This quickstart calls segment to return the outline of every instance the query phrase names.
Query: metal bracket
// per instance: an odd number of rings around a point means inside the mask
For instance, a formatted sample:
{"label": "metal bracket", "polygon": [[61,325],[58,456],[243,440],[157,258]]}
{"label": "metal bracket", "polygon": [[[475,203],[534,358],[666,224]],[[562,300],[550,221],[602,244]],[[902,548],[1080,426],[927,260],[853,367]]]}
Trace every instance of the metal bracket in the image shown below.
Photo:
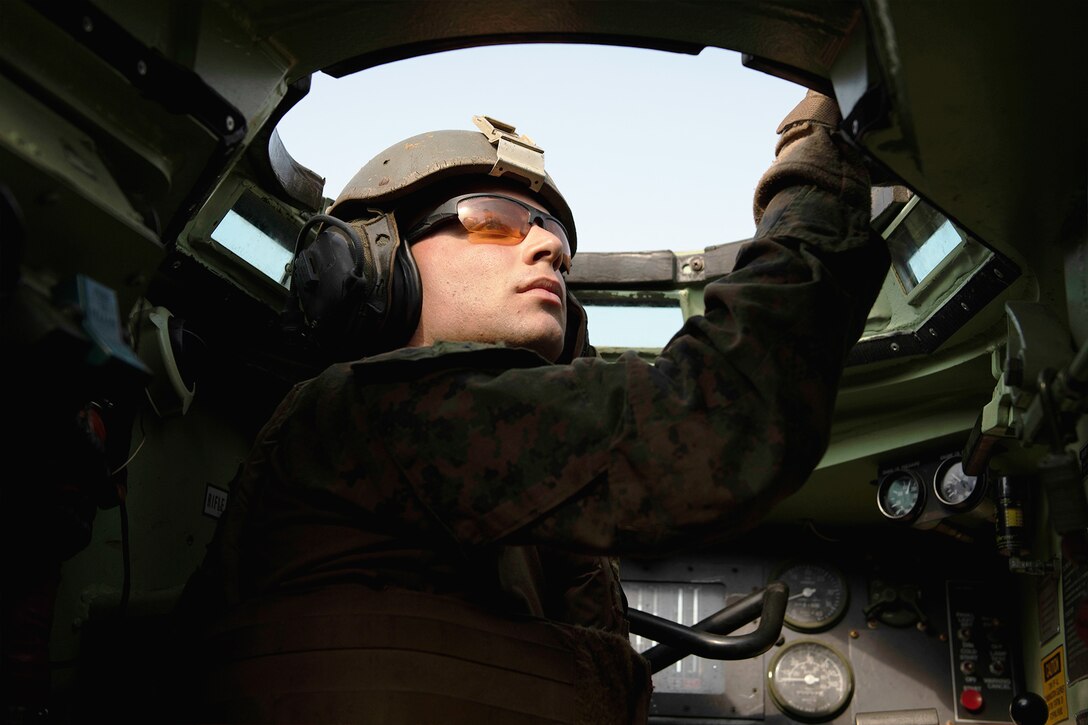
{"label": "metal bracket", "polygon": [[521,177],[528,181],[533,191],[539,191],[543,184],[546,174],[544,168],[543,149],[539,148],[529,137],[517,134],[514,126],[487,116],[473,116],[473,122],[496,148],[498,159],[489,174],[498,177],[509,175]]}
{"label": "metal bracket", "polygon": [[123,75],[144,95],[172,112],[189,114],[215,135],[226,148],[232,149],[244,140],[247,132],[246,117],[194,71],[170,60],[155,49],[145,45],[92,3],[84,1],[60,3],[43,0],[32,0],[31,5],[96,55]]}

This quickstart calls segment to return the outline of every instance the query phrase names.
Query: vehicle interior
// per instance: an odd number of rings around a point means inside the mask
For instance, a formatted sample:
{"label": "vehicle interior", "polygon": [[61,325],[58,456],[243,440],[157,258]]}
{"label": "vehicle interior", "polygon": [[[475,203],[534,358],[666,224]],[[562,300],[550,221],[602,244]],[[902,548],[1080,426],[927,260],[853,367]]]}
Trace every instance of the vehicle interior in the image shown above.
{"label": "vehicle interior", "polygon": [[[0,5],[0,322],[14,413],[5,437],[3,647],[6,722],[160,722],[170,705],[157,699],[156,667],[171,611],[209,543],[250,444],[289,387],[320,372],[321,357],[284,331],[280,317],[289,296],[286,273],[300,229],[335,197],[321,173],[298,164],[276,131],[277,122],[308,92],[313,74],[347,76],[389,62],[452,49],[514,43],[607,44],[694,54],[707,47],[739,51],[747,68],[832,95],[841,107],[844,133],[867,157],[874,182],[872,222],[892,250],[892,267],[843,374],[828,450],[809,481],[759,525],[717,548],[621,564],[636,646],[655,668],[651,722],[898,725],[961,722],[1088,723],[1088,168],[1083,41],[1088,5],[1081,2],[936,3],[911,0],[767,0],[628,2],[617,0],[422,0],[296,3],[278,0],[5,2]],[[581,253],[567,282],[593,315],[597,307],[632,316],[640,309],[678,308],[685,318],[702,312],[702,288],[732,270],[742,241],[680,251]],[[230,238],[242,228],[282,260],[270,272],[257,268]]]}

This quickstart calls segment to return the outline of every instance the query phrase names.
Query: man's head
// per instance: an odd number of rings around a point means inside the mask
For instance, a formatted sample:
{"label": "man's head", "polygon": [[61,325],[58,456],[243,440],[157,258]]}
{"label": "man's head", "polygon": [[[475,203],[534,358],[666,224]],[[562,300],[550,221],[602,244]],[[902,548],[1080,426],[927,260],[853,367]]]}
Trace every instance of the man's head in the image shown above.
{"label": "man's head", "polygon": [[439,205],[417,225],[418,229],[402,232],[416,260],[424,293],[419,325],[407,344],[411,346],[429,345],[441,340],[496,342],[532,349],[553,362],[558,359],[564,348],[567,313],[565,274],[569,270],[571,250],[564,225],[529,193],[495,183],[487,184],[469,194],[461,194]]}
{"label": "man's head", "polygon": [[296,258],[294,279],[300,307],[313,333],[342,359],[412,345],[428,345],[441,340],[503,343],[533,349],[551,361],[567,362],[583,353],[585,342],[585,311],[566,291],[564,276],[577,245],[571,209],[543,168],[543,152],[511,126],[479,116],[474,120],[482,132],[443,131],[411,137],[379,154],[358,172],[329,210],[333,224]]}

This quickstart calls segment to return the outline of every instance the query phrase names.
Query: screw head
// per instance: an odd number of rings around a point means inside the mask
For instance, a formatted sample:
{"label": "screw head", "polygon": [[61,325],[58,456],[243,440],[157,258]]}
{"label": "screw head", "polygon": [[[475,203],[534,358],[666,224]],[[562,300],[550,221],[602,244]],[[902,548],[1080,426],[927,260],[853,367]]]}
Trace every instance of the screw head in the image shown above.
{"label": "screw head", "polygon": [[892,352],[897,352],[900,350],[900,346],[897,342],[892,342],[889,347]]}
{"label": "screw head", "polygon": [[704,269],[704,260],[700,257],[692,259],[691,266],[694,271],[699,272]]}

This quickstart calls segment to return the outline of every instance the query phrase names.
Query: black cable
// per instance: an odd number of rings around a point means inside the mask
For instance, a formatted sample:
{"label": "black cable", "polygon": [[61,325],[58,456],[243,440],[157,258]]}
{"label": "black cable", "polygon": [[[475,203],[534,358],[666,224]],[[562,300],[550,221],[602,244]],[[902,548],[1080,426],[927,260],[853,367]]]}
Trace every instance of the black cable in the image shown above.
{"label": "black cable", "polygon": [[123,577],[121,597],[118,612],[119,616],[125,616],[130,596],[131,576],[129,531],[129,524],[126,505],[123,500],[119,506],[121,526],[122,559],[123,567]]}

